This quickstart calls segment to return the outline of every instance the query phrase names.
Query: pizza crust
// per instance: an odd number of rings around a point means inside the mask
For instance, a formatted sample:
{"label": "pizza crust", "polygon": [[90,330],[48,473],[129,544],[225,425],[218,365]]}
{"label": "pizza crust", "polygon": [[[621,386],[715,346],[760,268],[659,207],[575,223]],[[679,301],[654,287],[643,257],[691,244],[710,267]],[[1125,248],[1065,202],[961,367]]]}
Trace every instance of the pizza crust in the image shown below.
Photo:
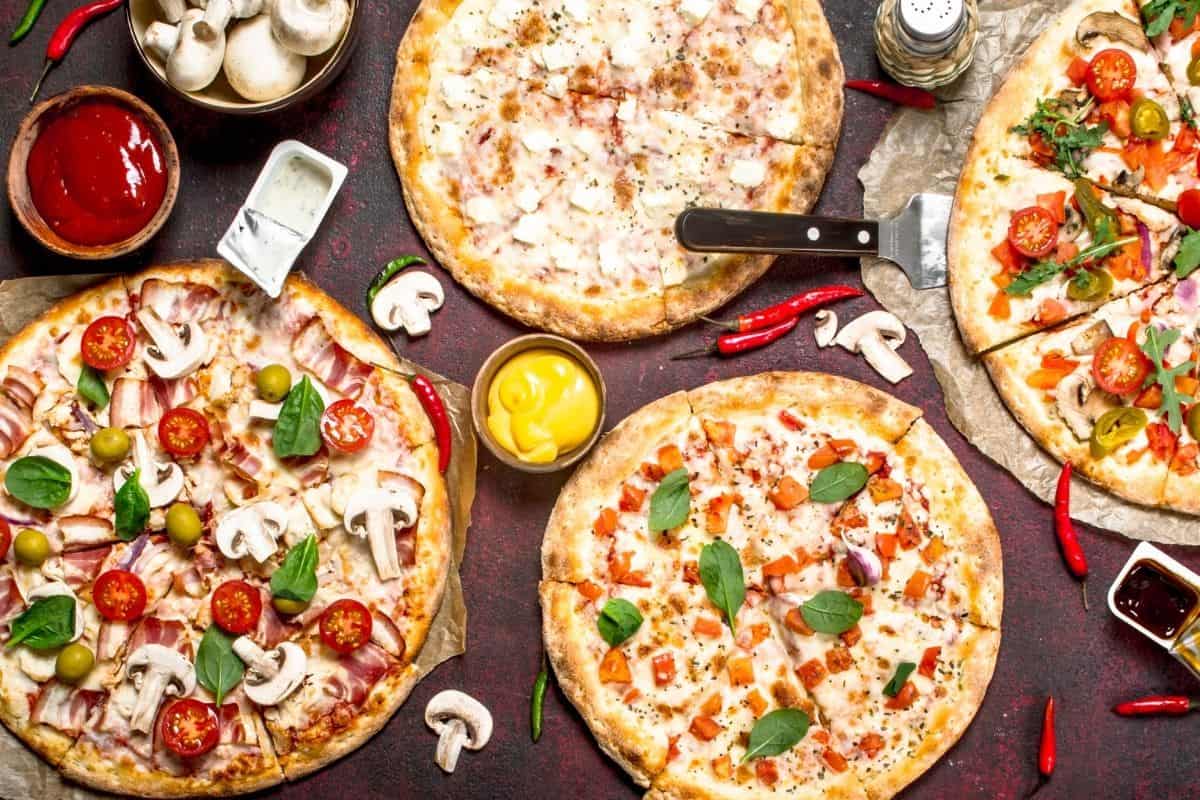
{"label": "pizza crust", "polygon": [[800,74],[804,83],[804,111],[798,143],[829,150],[836,148],[843,120],[845,75],[838,46],[819,0],[784,0],[794,33],[800,66]]}

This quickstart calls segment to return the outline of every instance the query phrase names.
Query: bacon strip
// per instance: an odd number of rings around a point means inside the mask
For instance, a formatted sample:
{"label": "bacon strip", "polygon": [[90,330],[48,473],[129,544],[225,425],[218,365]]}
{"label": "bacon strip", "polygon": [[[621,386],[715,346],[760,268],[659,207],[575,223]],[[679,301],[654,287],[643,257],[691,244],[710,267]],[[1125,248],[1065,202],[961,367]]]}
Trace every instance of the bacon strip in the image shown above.
{"label": "bacon strip", "polygon": [[25,602],[14,574],[7,569],[0,574],[0,624],[5,623],[14,618],[24,610]]}
{"label": "bacon strip", "polygon": [[62,557],[64,581],[74,589],[78,589],[87,584],[98,575],[101,567],[111,552],[112,546],[105,546],[63,553]]}
{"label": "bacon strip", "polygon": [[157,376],[150,376],[150,383],[160,406],[164,409],[172,409],[186,404],[198,395],[199,391],[196,380],[189,376],[172,380],[165,380]]}
{"label": "bacon strip", "polygon": [[247,444],[239,437],[234,437],[221,454],[221,460],[227,464],[242,478],[253,483],[258,483],[258,477],[264,466],[263,461],[251,451]]}
{"label": "bacon strip", "polygon": [[358,397],[374,368],[361,361],[333,340],[321,318],[313,317],[292,342],[292,352],[300,366],[312,373],[327,386],[348,397]]}
{"label": "bacon strip", "polygon": [[272,649],[282,642],[290,638],[292,634],[300,631],[300,626],[284,621],[276,612],[272,604],[271,592],[265,587],[260,587],[260,592],[262,596],[262,611],[260,615],[256,631],[253,636],[254,640],[265,649]]}
{"label": "bacon strip", "polygon": [[8,458],[21,447],[32,432],[33,426],[32,416],[28,408],[18,405],[6,395],[0,395],[0,459]]}
{"label": "bacon strip", "polygon": [[200,284],[187,282],[179,283],[156,279],[149,279],[142,284],[140,292],[140,307],[151,308],[163,321],[174,324],[190,321],[199,321],[211,318],[219,307],[220,293],[214,288]]}
{"label": "bacon strip", "polygon": [[356,708],[364,703],[374,685],[390,670],[391,663],[385,651],[371,642],[338,660],[338,669],[328,676],[323,692],[333,699],[347,703]]}
{"label": "bacon strip", "polygon": [[165,647],[172,648],[191,658],[191,644],[185,635],[185,623],[177,620],[166,620],[153,616],[142,619],[131,637],[127,652],[131,653],[147,644],[159,644]]}
{"label": "bacon strip", "polygon": [[140,379],[123,377],[115,380],[111,396],[110,417],[112,426],[117,428],[138,427],[147,427],[158,423],[164,410],[152,383]]}
{"label": "bacon strip", "polygon": [[37,397],[46,386],[39,376],[32,372],[16,365],[10,365],[3,380],[0,384],[0,390],[18,405],[27,409],[32,409]]}
{"label": "bacon strip", "polygon": [[74,688],[52,680],[41,688],[31,712],[31,720],[37,723],[46,724],[72,736],[78,736],[95,708],[105,696],[103,692]]}
{"label": "bacon strip", "polygon": [[302,488],[309,488],[320,485],[328,479],[328,472],[330,462],[328,452],[323,448],[316,455],[306,458],[297,457],[285,459],[284,462],[297,477]]}
{"label": "bacon strip", "polygon": [[372,614],[373,620],[371,636],[371,641],[378,645],[398,659],[403,659],[406,649],[406,643],[399,628],[392,619],[378,610],[374,610]]}
{"label": "bacon strip", "polygon": [[114,530],[113,523],[102,517],[86,515],[75,515],[59,518],[58,525],[63,537],[63,549],[76,550],[110,542],[113,538]]}
{"label": "bacon strip", "polygon": [[131,623],[103,621],[100,627],[97,637],[96,659],[100,662],[113,660],[120,654],[122,646],[129,638]]}

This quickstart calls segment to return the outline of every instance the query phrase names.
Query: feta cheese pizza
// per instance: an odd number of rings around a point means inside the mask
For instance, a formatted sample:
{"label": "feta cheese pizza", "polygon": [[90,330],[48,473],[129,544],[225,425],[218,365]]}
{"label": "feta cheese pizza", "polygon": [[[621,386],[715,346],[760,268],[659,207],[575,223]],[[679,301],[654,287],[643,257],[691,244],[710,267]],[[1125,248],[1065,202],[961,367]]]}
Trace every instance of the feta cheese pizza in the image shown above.
{"label": "feta cheese pizza", "polygon": [[391,110],[391,145],[410,214],[433,254],[469,291],[526,324],[578,338],[613,341],[648,336],[678,327],[727,300],[767,270],[771,257],[688,253],[674,241],[674,219],[691,205],[802,212],[814,205],[832,160],[842,118],[842,72],[835,42],[817,0],[425,0],[413,19],[400,47]]}
{"label": "feta cheese pizza", "polygon": [[450,560],[449,506],[432,428],[392,352],[361,321],[301,277],[290,277],[279,300],[271,300],[222,262],[197,262],[115,278],[54,305],[0,349],[0,471],[0,721],[68,778],[100,790],[153,797],[240,794],[303,776],[355,749],[388,721],[415,683],[414,663],[441,602]]}
{"label": "feta cheese pizza", "polygon": [[998,654],[1003,597],[1002,559],[997,531],[983,501],[949,450],[914,408],[852,380],[811,373],[764,373],[670,395],[636,412],[614,430],[564,488],[545,532],[541,592],[545,643],[560,684],[601,745],[655,799],[786,797],[886,798],[897,794],[943,756],[965,731],[983,700]]}

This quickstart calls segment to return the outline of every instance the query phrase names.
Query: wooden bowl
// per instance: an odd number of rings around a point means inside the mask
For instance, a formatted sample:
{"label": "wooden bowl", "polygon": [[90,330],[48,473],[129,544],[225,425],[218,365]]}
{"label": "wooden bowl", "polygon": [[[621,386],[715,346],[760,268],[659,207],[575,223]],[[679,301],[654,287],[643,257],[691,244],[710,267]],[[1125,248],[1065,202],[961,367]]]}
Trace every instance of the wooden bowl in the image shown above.
{"label": "wooden bowl", "polygon": [[[472,414],[474,425],[487,449],[500,461],[513,469],[532,474],[545,474],[560,471],[577,463],[592,449],[601,436],[607,409],[607,396],[605,382],[596,363],[579,345],[562,337],[546,334],[531,334],[511,340],[492,353],[485,362],[476,377],[472,392]],[[495,440],[487,426],[489,388],[499,369],[518,354],[534,349],[546,349],[557,350],[574,359],[589,373],[599,392],[600,410],[596,426],[588,440],[579,446],[562,454],[553,462],[538,464],[523,461],[508,451]]]}
{"label": "wooden bowl", "polygon": [[[50,98],[35,106],[23,120],[15,136],[9,157],[7,188],[10,204],[21,225],[43,246],[60,255],[82,260],[101,260],[123,256],[140,248],[160,230],[173,210],[178,194],[181,172],[179,153],[173,136],[161,117],[143,101],[128,93],[112,87],[84,85]],[[102,99],[129,107],[143,118],[156,136],[161,147],[166,171],[167,188],[158,211],[143,229],[128,239],[111,244],[93,246],[76,244],[61,237],[46,223],[33,203],[27,173],[27,162],[32,147],[40,132],[42,119],[80,101]]]}
{"label": "wooden bowl", "polygon": [[222,70],[212,85],[198,92],[183,91],[170,84],[166,77],[165,64],[157,55],[146,50],[143,45],[144,33],[151,23],[162,20],[157,0],[130,0],[126,4],[128,29],[141,60],[155,77],[174,94],[190,103],[214,111],[236,115],[255,115],[273,112],[307,100],[328,86],[347,66],[358,40],[366,7],[364,0],[349,0],[350,18],[341,41],[326,53],[308,58],[307,73],[301,85],[292,92],[274,100],[257,102],[246,100],[236,93],[226,79]]}

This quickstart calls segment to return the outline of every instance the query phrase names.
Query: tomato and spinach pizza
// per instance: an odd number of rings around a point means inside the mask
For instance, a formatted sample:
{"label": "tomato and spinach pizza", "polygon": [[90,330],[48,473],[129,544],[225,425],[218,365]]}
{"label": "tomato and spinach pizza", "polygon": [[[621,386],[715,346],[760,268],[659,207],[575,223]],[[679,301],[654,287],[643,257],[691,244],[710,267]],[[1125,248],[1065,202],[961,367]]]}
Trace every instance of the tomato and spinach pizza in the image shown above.
{"label": "tomato and spinach pizza", "polygon": [[949,450],[914,408],[862,384],[818,373],[765,373],[670,395],[636,412],[614,430],[564,488],[545,533],[541,593],[546,646],[560,683],[604,749],[654,798],[889,798],[932,766],[963,734],[982,702],[998,653],[1003,595],[1002,560],[997,532],[982,499]]}
{"label": "tomato and spinach pizza", "polygon": [[64,775],[96,789],[153,797],[236,794],[303,776],[355,749],[388,721],[416,681],[414,662],[442,599],[450,558],[449,508],[433,430],[394,354],[363,323],[310,283],[293,275],[278,300],[271,300],[222,262],[197,262],[117,277],[65,300],[28,325],[0,350],[0,656],[0,721]]}
{"label": "tomato and spinach pizza", "polygon": [[729,299],[767,269],[771,257],[689,254],[674,239],[674,218],[690,205],[801,212],[814,205],[832,160],[842,118],[842,70],[837,49],[818,0],[425,0],[415,14],[400,48],[390,116],[392,150],[412,220],[439,261],[472,293],[526,324],[583,339],[616,340],[654,335],[684,324]]}

